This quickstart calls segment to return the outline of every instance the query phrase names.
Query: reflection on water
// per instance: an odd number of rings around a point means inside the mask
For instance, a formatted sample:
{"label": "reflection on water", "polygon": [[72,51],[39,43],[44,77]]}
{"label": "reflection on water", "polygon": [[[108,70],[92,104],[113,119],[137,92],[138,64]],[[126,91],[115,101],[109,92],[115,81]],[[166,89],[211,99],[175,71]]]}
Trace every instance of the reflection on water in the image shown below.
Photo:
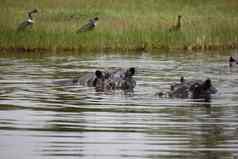
{"label": "reflection on water", "polygon": [[[99,158],[103,159],[126,158],[138,159],[143,158],[186,158],[205,159],[236,158],[238,154],[238,91],[237,87],[238,67],[230,69],[226,63],[228,55],[216,53],[208,54],[203,53],[181,54],[167,54],[163,53],[157,54],[148,53],[134,54],[125,54],[75,55],[60,56],[48,55],[10,55],[2,54],[0,58],[0,159],[31,158],[58,158]],[[92,88],[76,85],[63,85],[55,83],[55,81],[67,80],[79,77],[86,72],[92,72],[98,69],[118,67],[128,68],[133,66],[137,68],[136,78],[137,84],[134,94],[125,94],[119,91],[99,93]],[[219,93],[215,95],[210,103],[201,103],[188,100],[159,98],[154,96],[156,92],[168,89],[170,84],[178,80],[181,75],[189,79],[200,79],[211,78]]]}

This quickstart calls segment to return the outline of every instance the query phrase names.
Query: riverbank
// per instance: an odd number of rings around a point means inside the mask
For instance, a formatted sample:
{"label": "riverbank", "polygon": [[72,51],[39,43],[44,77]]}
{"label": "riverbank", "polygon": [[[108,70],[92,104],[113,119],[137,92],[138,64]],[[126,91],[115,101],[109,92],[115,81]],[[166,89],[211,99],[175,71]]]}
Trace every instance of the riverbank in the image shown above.
{"label": "riverbank", "polygon": [[[203,0],[199,1],[185,0],[176,1],[172,0],[150,0],[146,1],[140,0],[123,1],[105,0],[95,1],[97,0],[84,0],[80,1],[72,0],[65,1],[61,0],[54,0],[50,1],[44,0],[37,2],[31,0],[27,0],[23,2],[14,1],[10,2],[6,1],[2,2],[0,7],[1,11],[0,20],[0,51],[19,51],[23,52],[46,51],[78,51],[136,51],[138,50],[143,51],[160,49],[173,50],[207,50],[230,49],[238,48],[238,2],[234,0],[227,1],[225,0],[211,0],[207,1]],[[34,16],[35,23],[33,27],[23,32],[16,32],[17,25],[25,19],[28,11],[35,8],[39,9],[39,13]],[[83,33],[76,33],[77,30],[91,18],[97,16],[100,18],[95,30]],[[172,26],[176,24],[177,16],[182,14],[181,29],[178,31],[168,31]]]}

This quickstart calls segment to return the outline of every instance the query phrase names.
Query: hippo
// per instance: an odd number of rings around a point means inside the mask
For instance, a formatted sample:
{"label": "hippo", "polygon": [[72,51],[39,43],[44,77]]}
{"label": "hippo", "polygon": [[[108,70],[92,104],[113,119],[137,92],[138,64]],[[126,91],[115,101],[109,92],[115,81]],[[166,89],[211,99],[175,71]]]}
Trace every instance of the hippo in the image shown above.
{"label": "hippo", "polygon": [[202,99],[206,101],[208,101],[211,99],[211,95],[217,93],[217,89],[213,86],[211,81],[208,77],[205,81],[199,80],[185,80],[182,76],[179,83],[172,84],[169,92],[164,93],[162,92],[157,93],[158,96],[162,97],[166,95],[171,98],[195,99]]}
{"label": "hippo", "polygon": [[136,85],[136,82],[134,78],[133,77],[135,73],[135,68],[133,67],[130,68],[126,70],[122,69],[111,70],[103,71],[97,70],[93,73],[90,73],[86,74],[78,79],[78,83],[82,85],[85,85],[91,87],[95,87],[96,91],[112,90],[118,89],[128,91],[133,91]]}
{"label": "hippo", "polygon": [[190,92],[192,92],[191,97],[193,99],[204,99],[205,101],[209,101],[211,99],[211,95],[217,93],[217,89],[213,86],[211,81],[208,77],[205,81],[198,81],[194,83],[190,86]]}

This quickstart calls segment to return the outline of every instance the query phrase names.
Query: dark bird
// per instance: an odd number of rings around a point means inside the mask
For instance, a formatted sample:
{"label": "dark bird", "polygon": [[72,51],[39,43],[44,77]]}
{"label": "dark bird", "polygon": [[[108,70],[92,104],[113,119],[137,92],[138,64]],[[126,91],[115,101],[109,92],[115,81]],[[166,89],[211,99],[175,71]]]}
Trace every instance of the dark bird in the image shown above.
{"label": "dark bird", "polygon": [[181,20],[182,16],[180,15],[178,15],[177,20],[177,21],[176,25],[172,26],[169,30],[170,32],[175,31],[180,31],[181,29]]}
{"label": "dark bird", "polygon": [[230,55],[229,62],[229,66],[232,67],[234,63],[235,64],[238,64],[238,61],[231,56]]}
{"label": "dark bird", "polygon": [[28,13],[28,18],[24,21],[18,25],[17,30],[18,31],[23,31],[28,28],[31,27],[32,27],[33,23],[34,25],[33,16],[31,16],[35,13],[38,13],[38,11],[39,10],[35,9],[29,12]]}
{"label": "dark bird", "polygon": [[81,27],[77,32],[77,33],[80,32],[84,32],[92,30],[96,27],[96,24],[99,19],[100,18],[96,17],[94,18],[89,20],[89,22]]}

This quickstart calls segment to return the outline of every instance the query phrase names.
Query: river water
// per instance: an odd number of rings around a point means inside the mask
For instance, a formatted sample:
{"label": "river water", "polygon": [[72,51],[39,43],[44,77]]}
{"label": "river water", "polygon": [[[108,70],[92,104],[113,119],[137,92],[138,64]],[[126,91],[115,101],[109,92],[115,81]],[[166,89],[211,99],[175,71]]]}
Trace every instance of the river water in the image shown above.
{"label": "river water", "polygon": [[[103,159],[119,159],[123,158],[134,159],[169,159],[173,158],[214,159],[226,158],[231,159],[238,158],[238,68],[228,68],[227,59],[231,54],[235,55],[237,51],[230,51],[225,53],[214,52],[210,53],[127,53],[69,54],[65,55],[57,54],[11,54],[1,53],[0,59],[0,159],[56,159],[75,158],[90,159],[94,158]],[[54,81],[70,80],[80,77],[86,72],[93,72],[98,69],[115,68],[136,67],[136,77],[137,85],[133,93],[127,94],[121,91],[105,92],[97,92],[92,88],[79,85],[61,85]],[[203,79],[210,78],[219,92],[212,97],[211,102],[207,103],[183,99],[174,99],[160,98],[154,95],[156,92],[168,90],[170,84],[179,80],[181,75],[188,79]]]}

